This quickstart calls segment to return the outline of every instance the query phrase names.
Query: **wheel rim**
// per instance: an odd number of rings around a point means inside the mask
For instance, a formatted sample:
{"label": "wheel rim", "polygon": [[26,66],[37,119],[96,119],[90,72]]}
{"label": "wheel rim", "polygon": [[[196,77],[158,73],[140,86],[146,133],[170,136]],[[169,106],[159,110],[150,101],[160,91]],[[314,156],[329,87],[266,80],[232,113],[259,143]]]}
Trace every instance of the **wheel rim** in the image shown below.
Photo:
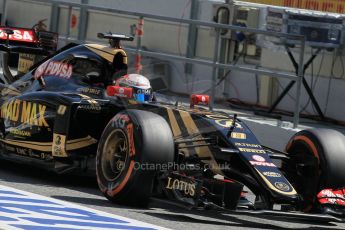
{"label": "wheel rim", "polygon": [[127,162],[128,154],[128,144],[127,137],[124,131],[120,129],[116,129],[111,132],[108,136],[103,147],[102,152],[101,165],[102,171],[104,176],[107,181],[114,181],[119,178],[123,171],[125,171]]}

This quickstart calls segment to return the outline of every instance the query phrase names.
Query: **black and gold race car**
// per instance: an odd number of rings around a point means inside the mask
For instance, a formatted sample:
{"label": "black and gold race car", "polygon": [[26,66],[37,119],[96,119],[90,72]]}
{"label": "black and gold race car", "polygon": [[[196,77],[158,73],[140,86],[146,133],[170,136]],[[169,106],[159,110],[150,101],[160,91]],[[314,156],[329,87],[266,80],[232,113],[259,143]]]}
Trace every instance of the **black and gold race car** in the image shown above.
{"label": "black and gold race car", "polygon": [[[214,208],[224,210],[255,210],[249,213],[315,218],[330,221],[341,221],[345,204],[344,188],[345,182],[345,139],[343,135],[333,130],[307,130],[297,133],[287,144],[286,153],[278,151],[262,145],[244,122],[235,115],[210,111],[205,108],[209,99],[207,95],[191,95],[191,106],[184,106],[180,103],[161,101],[159,95],[155,95],[142,77],[138,82],[132,74],[127,75],[127,55],[120,45],[120,40],[133,40],[129,37],[107,33],[98,36],[110,40],[110,46],[91,44],[70,44],[35,65],[25,74],[10,84],[1,84],[0,157],[4,159],[35,165],[62,173],[84,173],[91,171],[96,174],[100,190],[112,202],[130,205],[146,205],[152,196],[173,201],[191,208]],[[245,190],[249,190],[256,196],[252,201],[245,198]]]}

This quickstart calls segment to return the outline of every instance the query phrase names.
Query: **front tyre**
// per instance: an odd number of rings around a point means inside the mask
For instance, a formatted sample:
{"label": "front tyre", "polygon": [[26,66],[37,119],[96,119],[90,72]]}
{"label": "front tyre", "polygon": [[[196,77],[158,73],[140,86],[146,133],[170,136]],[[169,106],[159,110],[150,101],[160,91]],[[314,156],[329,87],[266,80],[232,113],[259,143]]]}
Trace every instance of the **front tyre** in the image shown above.
{"label": "front tyre", "polygon": [[174,145],[173,136],[170,127],[166,121],[160,116],[151,112],[138,110],[127,110],[117,114],[108,124],[104,130],[98,146],[96,161],[96,169],[98,184],[105,197],[111,201],[120,204],[140,206],[146,206],[151,195],[155,175],[160,166],[163,169],[162,164],[166,164],[174,161]]}
{"label": "front tyre", "polygon": [[304,211],[309,211],[317,207],[316,194],[322,190],[330,188],[337,189],[345,186],[345,136],[341,133],[337,131],[329,129],[310,129],[298,132],[291,138],[286,147],[286,151],[290,158],[289,163],[283,163],[282,168],[286,173],[288,178],[292,183],[298,192],[304,199],[304,203],[303,207]]}

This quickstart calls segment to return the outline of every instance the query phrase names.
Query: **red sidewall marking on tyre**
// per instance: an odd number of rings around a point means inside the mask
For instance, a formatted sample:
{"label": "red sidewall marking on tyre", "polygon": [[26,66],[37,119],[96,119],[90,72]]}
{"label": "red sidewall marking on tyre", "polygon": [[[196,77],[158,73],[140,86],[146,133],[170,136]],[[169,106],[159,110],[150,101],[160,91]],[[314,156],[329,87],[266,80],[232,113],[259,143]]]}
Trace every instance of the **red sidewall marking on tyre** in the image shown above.
{"label": "red sidewall marking on tyre", "polygon": [[[292,141],[289,142],[286,149],[288,150],[291,146],[293,141],[302,141],[306,143],[310,148],[312,152],[312,153],[318,160],[319,165],[320,163],[320,158],[316,147],[314,143],[308,137],[304,136],[295,136]],[[313,207],[313,205],[309,204],[311,205],[309,205],[302,210],[305,212],[309,212]]]}
{"label": "red sidewall marking on tyre", "polygon": [[129,149],[130,157],[134,156],[136,153],[135,148],[134,137],[133,128],[133,124],[131,123],[127,125],[127,131],[128,139]]}
{"label": "red sidewall marking on tyre", "polygon": [[133,171],[135,163],[133,159],[130,163],[128,170],[124,178],[120,184],[121,185],[118,185],[115,189],[111,191],[107,191],[108,195],[113,197],[114,196],[122,190],[123,188],[127,183]]}
{"label": "red sidewall marking on tyre", "polygon": [[304,136],[296,136],[293,140],[295,141],[300,140],[305,142],[311,149],[314,156],[318,159],[318,163],[320,164],[320,159],[317,149],[315,145],[308,137]]}

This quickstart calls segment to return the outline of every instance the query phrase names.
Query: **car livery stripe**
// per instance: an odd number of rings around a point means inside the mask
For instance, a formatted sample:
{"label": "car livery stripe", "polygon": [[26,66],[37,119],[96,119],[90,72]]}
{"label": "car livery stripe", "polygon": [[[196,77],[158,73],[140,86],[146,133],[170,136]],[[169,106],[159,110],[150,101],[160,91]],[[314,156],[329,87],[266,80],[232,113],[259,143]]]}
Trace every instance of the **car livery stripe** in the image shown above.
{"label": "car livery stripe", "polygon": [[78,141],[77,139],[73,140],[67,141],[66,149],[67,151],[72,150],[83,148],[94,144],[98,141],[90,136],[87,136],[89,137],[79,139]]}
{"label": "car livery stripe", "polygon": [[167,113],[169,118],[170,124],[175,138],[176,137],[181,136],[182,133],[180,128],[177,122],[176,117],[173,112],[171,108],[167,108]]}
{"label": "car livery stripe", "polygon": [[[182,132],[178,123],[175,115],[172,109],[168,107],[166,109],[169,120],[169,123],[170,125],[175,139],[180,138],[182,136]],[[178,146],[181,148],[185,147],[187,145],[184,143],[182,143]],[[187,148],[183,150],[189,155],[189,149]]]}
{"label": "car livery stripe", "polygon": [[182,118],[178,110],[172,110],[173,113],[176,119],[178,125],[181,131],[181,135],[180,136],[176,136],[176,138],[184,138],[189,136],[190,135],[187,129],[187,126],[182,119]]}
{"label": "car livery stripe", "polygon": [[107,61],[112,62],[114,58],[114,55],[112,54],[107,53],[109,52],[105,52],[101,50],[86,46],[86,48],[87,48],[93,52],[107,60]]}
{"label": "car livery stripe", "polygon": [[[209,147],[207,146],[203,146],[201,147],[196,147],[194,148],[198,156],[203,157],[208,157],[212,160],[204,161],[209,164],[208,166],[215,172],[223,176],[223,172],[220,170],[218,165],[213,156]],[[188,112],[183,111],[179,111],[181,117],[186,127],[188,132],[190,136],[197,135],[195,138],[202,138],[201,134],[199,134],[200,132],[190,113]],[[201,141],[197,142],[193,142],[193,144],[206,144],[206,142],[204,141]]]}
{"label": "car livery stripe", "polygon": [[[51,142],[36,142],[28,141],[10,140],[6,139],[8,140],[1,139],[0,141],[7,144],[31,149],[46,152],[51,152],[53,143]],[[97,143],[97,140],[93,138],[89,135],[88,137],[77,139],[67,141],[67,145],[66,149],[69,150],[73,150],[83,148],[91,145]]]}
{"label": "car livery stripe", "polygon": [[113,62],[114,57],[117,53],[121,53],[124,59],[122,63],[127,64],[128,60],[127,59],[127,55],[125,51],[121,49],[113,49],[106,46],[94,44],[88,44],[84,46],[89,49],[93,52],[99,55],[110,62]]}
{"label": "car livery stripe", "polygon": [[71,203],[23,191],[9,187],[0,185],[0,229],[12,230],[25,229],[59,230],[72,229],[104,230],[109,229],[131,229],[142,230],[165,229],[165,228],[120,216],[96,210]]}
{"label": "car livery stripe", "polygon": [[[186,125],[183,121],[180,115],[179,111],[175,110],[172,110],[173,114],[175,117],[178,125],[181,131],[181,135],[179,136],[174,137],[177,138],[183,138],[181,139],[188,137],[190,135],[187,129]],[[195,155],[197,154],[195,150],[195,148],[184,148],[184,151],[189,155],[187,156]],[[182,147],[188,145],[186,144],[181,144]]]}

